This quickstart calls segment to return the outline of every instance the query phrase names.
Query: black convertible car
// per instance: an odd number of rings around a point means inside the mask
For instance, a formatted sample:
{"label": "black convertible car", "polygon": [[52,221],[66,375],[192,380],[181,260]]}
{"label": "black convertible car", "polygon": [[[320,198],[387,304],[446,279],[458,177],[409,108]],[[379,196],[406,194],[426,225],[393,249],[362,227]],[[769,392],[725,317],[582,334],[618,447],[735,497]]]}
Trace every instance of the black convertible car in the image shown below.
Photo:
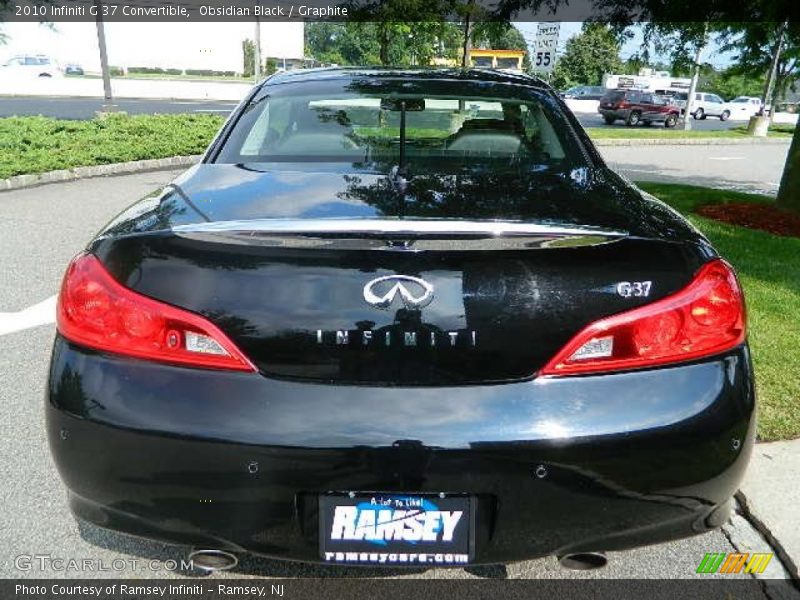
{"label": "black convertible car", "polygon": [[230,566],[238,552],[324,563],[433,566],[499,563],[552,554],[576,562],[599,564],[598,553],[698,534],[725,523],[753,444],[755,400],[742,293],[734,272],[700,233],[667,206],[609,170],[571,113],[552,89],[537,79],[490,71],[325,69],[277,74],[256,87],[228,119],[199,164],[114,219],[68,267],[60,294],[46,410],[50,444],[75,516],[103,527],[195,547],[203,564]]}

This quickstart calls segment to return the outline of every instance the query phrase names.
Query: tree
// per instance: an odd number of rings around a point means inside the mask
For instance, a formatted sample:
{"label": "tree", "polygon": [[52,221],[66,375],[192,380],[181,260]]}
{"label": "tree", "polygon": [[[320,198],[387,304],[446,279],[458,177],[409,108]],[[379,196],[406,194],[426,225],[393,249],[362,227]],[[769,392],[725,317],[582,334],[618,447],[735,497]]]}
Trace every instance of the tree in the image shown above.
{"label": "tree", "polygon": [[777,198],[777,205],[786,210],[796,214],[800,214],[800,123],[795,128],[794,134],[785,165]]}
{"label": "tree", "polygon": [[352,22],[345,23],[309,23],[306,27],[306,40],[307,54],[324,64],[361,65],[372,65],[379,64],[400,66],[429,65],[434,57],[457,58],[460,39],[459,25],[444,21],[424,21],[415,23]]}
{"label": "tree", "polygon": [[[761,79],[761,89],[750,95],[761,96],[766,86],[766,74],[770,69],[782,27],[782,23],[768,22],[728,23],[721,38],[722,50],[738,52],[733,58],[735,64],[730,68],[731,75]],[[774,104],[777,98],[784,97],[789,89],[800,77],[800,23],[791,22],[785,30],[780,55],[777,62],[773,93],[766,100],[767,104]]]}
{"label": "tree", "polygon": [[750,76],[740,74],[735,65],[721,72],[713,71],[707,75],[701,71],[701,77],[702,89],[715,93],[727,100],[740,96],[759,96],[764,87],[765,83],[765,74],[754,74]]}
{"label": "tree", "polygon": [[255,45],[252,39],[246,39],[242,41],[243,61],[243,77],[253,77],[255,72]]}
{"label": "tree", "polygon": [[378,45],[378,59],[381,65],[408,65],[421,60],[429,60],[435,50],[436,32],[447,19],[454,7],[453,0],[350,0],[346,5],[348,9],[349,22],[372,26],[374,35]]}
{"label": "tree", "polygon": [[600,85],[604,74],[618,72],[623,69],[623,64],[620,58],[620,43],[617,33],[608,25],[595,22],[586,22],[583,27],[581,33],[567,41],[565,52],[559,59],[554,69],[553,84],[558,90],[578,85]]}
{"label": "tree", "polygon": [[314,57],[317,61],[326,64],[355,65],[374,65],[379,64],[379,49],[375,24],[366,22],[329,23],[325,22],[310,22],[305,26],[307,54]]}
{"label": "tree", "polygon": [[[734,71],[742,75],[758,75],[763,77],[772,65],[779,39],[781,24],[786,22],[782,13],[773,13],[774,20],[754,21],[727,24],[724,34],[730,47],[739,50]],[[789,21],[783,33],[782,49],[776,67],[774,90],[767,100],[774,106],[778,97],[785,95],[790,86],[794,85],[800,75],[800,24],[796,21]],[[776,201],[778,206],[796,214],[800,214],[800,126],[796,126],[793,138],[787,157]]]}
{"label": "tree", "polygon": [[[245,39],[242,43],[243,55],[243,77],[253,77],[255,73],[255,45],[253,40],[249,39]],[[262,63],[260,71],[262,75],[270,75],[276,72],[277,68],[277,61],[273,58],[268,58]]]}

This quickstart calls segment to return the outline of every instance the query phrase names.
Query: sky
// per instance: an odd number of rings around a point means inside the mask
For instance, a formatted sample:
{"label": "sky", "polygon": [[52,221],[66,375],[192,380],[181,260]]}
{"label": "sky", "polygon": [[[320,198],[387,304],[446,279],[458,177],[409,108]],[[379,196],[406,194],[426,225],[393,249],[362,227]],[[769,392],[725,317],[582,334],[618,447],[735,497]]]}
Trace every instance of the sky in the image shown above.
{"label": "sky", "polygon": [[[144,66],[241,71],[242,59],[242,39],[254,37],[254,23],[129,23],[109,22],[105,24],[110,65],[123,67]],[[96,30],[93,22],[85,23],[60,23],[50,26],[33,23],[7,23],[2,25],[3,32],[9,36],[8,44],[0,47],[0,65],[15,54],[45,54],[53,57],[61,64],[78,63],[88,71],[99,71]],[[292,58],[302,57],[303,50],[302,22],[284,23],[262,22],[262,50],[265,56]],[[567,39],[581,32],[581,22],[562,22],[559,47],[562,51]],[[718,52],[713,43],[703,59],[718,67],[728,66],[731,60],[730,56]],[[530,45],[535,40],[537,23],[519,21],[516,25]],[[626,59],[638,51],[642,38],[639,33],[622,47],[622,58]]]}

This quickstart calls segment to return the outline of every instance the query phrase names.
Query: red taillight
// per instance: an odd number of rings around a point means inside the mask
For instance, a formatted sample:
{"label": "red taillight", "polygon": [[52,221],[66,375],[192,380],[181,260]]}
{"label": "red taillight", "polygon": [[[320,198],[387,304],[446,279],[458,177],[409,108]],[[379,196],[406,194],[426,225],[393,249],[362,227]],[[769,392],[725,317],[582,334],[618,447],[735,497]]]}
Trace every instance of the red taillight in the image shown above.
{"label": "red taillight", "polygon": [[105,269],[97,258],[89,254],[82,254],[72,261],[64,278],[58,301],[57,316],[57,327],[62,336],[75,343],[100,350],[144,359],[205,368],[245,371],[256,371],[255,367],[217,327],[203,317],[139,294],[118,283]]}
{"label": "red taillight", "polygon": [[691,360],[724,352],[742,343],[746,335],[746,322],[743,296],[732,268],[722,260],[717,259],[703,266],[689,285],[676,293],[653,303],[592,323],[580,332],[540,371],[540,375],[566,375],[634,369]]}

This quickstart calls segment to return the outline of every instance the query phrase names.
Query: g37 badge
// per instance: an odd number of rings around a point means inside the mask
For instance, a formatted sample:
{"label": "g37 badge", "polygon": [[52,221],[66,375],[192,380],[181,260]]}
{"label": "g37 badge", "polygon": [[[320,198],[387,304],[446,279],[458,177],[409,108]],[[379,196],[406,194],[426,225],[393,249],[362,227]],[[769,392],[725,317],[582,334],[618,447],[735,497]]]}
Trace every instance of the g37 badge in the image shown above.
{"label": "g37 badge", "polygon": [[649,281],[625,281],[619,282],[616,286],[616,291],[618,295],[625,298],[636,297],[648,297],[652,286],[652,281],[648,280]]}

